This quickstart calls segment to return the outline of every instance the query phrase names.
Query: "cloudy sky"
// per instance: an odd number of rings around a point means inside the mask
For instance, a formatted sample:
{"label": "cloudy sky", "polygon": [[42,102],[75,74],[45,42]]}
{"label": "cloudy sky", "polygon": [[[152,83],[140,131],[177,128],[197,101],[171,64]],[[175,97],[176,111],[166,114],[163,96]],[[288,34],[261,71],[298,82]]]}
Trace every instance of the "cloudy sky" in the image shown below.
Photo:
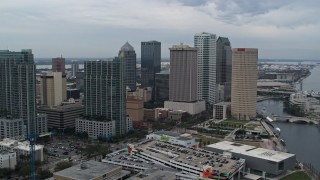
{"label": "cloudy sky", "polygon": [[168,48],[172,45],[182,42],[193,46],[193,37],[196,32],[209,32],[220,36],[229,37],[233,47],[252,47],[259,48],[259,58],[282,59],[320,59],[320,10],[320,0],[314,0],[177,0],[40,0],[0,0],[0,49],[7,49],[17,51],[24,48],[32,48],[36,57],[53,57],[62,55],[66,57],[111,57],[116,56],[121,46],[127,41],[133,45],[140,58],[140,41],[157,40],[162,42],[162,56],[165,58],[169,56]]}

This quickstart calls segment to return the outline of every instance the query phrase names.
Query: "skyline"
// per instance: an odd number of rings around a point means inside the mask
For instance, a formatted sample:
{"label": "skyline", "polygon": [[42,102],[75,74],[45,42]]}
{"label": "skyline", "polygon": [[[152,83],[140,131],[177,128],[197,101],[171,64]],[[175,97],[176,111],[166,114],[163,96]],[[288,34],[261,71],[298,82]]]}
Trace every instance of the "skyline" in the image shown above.
{"label": "skyline", "polygon": [[140,42],[144,41],[155,40],[162,42],[162,58],[169,58],[169,52],[168,48],[181,42],[188,45],[193,45],[193,36],[197,33],[206,32],[229,38],[233,47],[259,48],[259,59],[296,59],[319,60],[320,50],[318,44],[320,37],[317,32],[320,26],[320,21],[317,17],[320,2],[308,0],[307,1],[289,0],[280,1],[272,0],[267,2],[250,0],[242,1],[226,0],[200,0],[196,1],[190,0],[165,0],[161,1],[151,0],[140,0],[134,1],[124,0],[66,1],[61,0],[53,1],[48,0],[44,1],[28,0],[23,2],[16,0],[2,2],[0,9],[0,20],[2,24],[0,31],[0,49],[9,49],[15,51],[28,48],[32,49],[36,58],[58,57],[62,53],[66,58],[73,57],[112,57],[116,56],[120,47],[127,41],[135,48],[139,59],[141,52]]}

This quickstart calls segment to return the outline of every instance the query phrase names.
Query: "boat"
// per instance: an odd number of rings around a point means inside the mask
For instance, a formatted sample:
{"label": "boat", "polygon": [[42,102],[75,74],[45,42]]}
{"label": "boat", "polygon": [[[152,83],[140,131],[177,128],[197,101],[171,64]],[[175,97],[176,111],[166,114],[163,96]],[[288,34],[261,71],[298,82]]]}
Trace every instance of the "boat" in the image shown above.
{"label": "boat", "polygon": [[275,128],[278,133],[280,134],[280,128],[276,127],[278,128]]}

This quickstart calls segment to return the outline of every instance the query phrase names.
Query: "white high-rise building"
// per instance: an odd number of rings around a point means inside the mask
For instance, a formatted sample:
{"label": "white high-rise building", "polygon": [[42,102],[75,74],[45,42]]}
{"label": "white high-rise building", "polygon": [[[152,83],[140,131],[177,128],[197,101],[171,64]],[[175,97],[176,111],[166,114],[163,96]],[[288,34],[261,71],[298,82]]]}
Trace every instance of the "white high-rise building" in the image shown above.
{"label": "white high-rise building", "polygon": [[72,60],[71,69],[71,73],[73,78],[76,77],[76,72],[80,71],[79,70],[79,65],[78,61],[74,60]]}
{"label": "white high-rise building", "polygon": [[199,49],[198,50],[198,55],[197,53],[198,59],[198,100],[204,100],[212,105],[215,103],[216,89],[216,36],[215,34],[207,33],[203,32],[203,33],[196,34],[194,37],[194,47]]}

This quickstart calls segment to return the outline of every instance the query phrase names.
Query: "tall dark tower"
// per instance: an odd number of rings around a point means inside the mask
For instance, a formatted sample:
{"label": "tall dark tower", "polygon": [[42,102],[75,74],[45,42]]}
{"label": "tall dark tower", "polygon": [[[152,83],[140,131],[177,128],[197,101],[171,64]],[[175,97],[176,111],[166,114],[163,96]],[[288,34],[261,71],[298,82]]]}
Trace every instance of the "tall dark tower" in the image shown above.
{"label": "tall dark tower", "polygon": [[216,101],[217,102],[226,101],[230,101],[231,97],[231,85],[232,65],[232,51],[230,42],[228,38],[223,37],[219,37],[217,41],[217,50],[216,55],[217,53],[216,72],[217,96]]}
{"label": "tall dark tower", "polygon": [[136,89],[136,54],[134,49],[127,41],[121,48],[118,56],[124,60],[126,65],[125,75],[126,77],[126,86],[130,88],[131,91],[135,91]]}
{"label": "tall dark tower", "polygon": [[[152,87],[153,94],[154,94],[155,84],[155,74],[160,72],[161,70],[161,42],[155,41],[150,41],[146,42],[141,42],[141,78],[142,86],[145,87]],[[153,98],[154,100],[154,95]]]}

